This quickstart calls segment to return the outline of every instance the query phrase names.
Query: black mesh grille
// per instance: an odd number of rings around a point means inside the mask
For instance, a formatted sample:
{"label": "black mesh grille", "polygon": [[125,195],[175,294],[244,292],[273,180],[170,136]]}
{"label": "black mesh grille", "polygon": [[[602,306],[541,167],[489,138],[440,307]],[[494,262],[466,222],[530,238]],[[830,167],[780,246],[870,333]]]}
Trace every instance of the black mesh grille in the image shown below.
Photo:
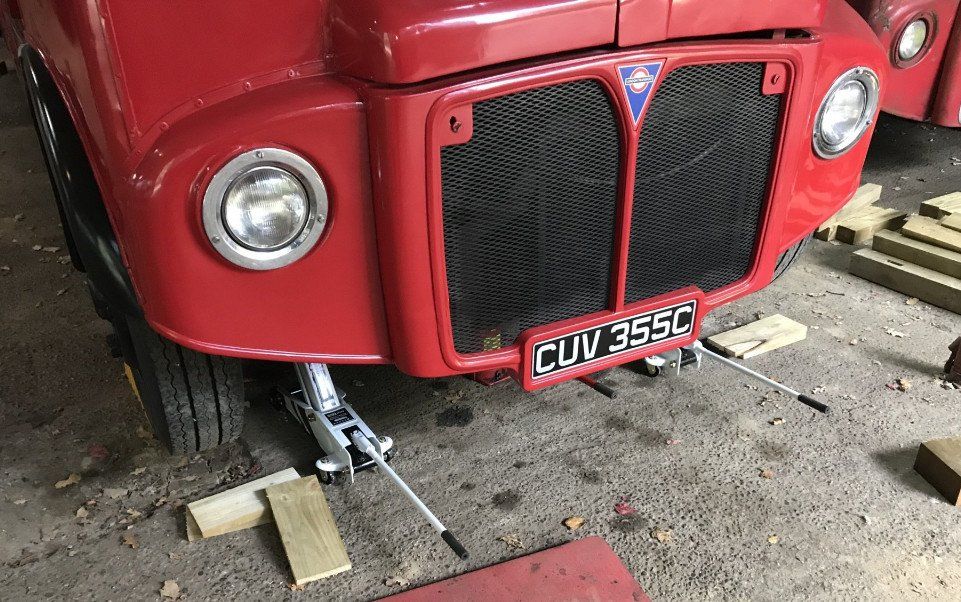
{"label": "black mesh grille", "polygon": [[763,63],[732,63],[682,67],[669,74],[651,101],[638,145],[627,281],[626,302],[633,302],[695,284],[707,292],[744,278],[751,266],[765,200],[782,97],[762,94]]}
{"label": "black mesh grille", "polygon": [[617,121],[606,93],[596,81],[584,80],[517,93],[477,103],[473,106],[473,135],[469,143],[442,148],[441,155],[444,237],[450,306],[455,347],[462,354],[511,345],[519,333],[528,328],[603,310],[608,307],[617,197],[620,143]]}

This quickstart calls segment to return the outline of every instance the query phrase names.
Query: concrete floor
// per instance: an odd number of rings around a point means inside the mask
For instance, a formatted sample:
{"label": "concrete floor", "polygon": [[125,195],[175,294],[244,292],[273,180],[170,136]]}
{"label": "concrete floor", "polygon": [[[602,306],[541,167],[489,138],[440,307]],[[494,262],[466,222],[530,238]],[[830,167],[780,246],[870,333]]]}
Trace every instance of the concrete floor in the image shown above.
{"label": "concrete floor", "polygon": [[[63,246],[47,179],[16,77],[0,77],[0,367],[0,599],[155,599],[164,580],[175,580],[189,599],[370,599],[403,589],[390,579],[421,585],[590,534],[605,537],[654,599],[958,599],[961,585],[961,515],[910,469],[919,441],[961,433],[961,391],[943,389],[937,377],[950,341],[961,331],[961,317],[851,277],[845,272],[851,247],[817,242],[798,267],[769,289],[712,315],[707,330],[777,312],[810,325],[808,340],[748,362],[752,366],[831,402],[837,412],[827,418],[713,365],[679,379],[648,379],[621,368],[605,377],[622,392],[614,403],[575,383],[528,395],[512,384],[488,389],[462,379],[429,381],[410,378],[389,367],[334,369],[335,377],[375,430],[395,436],[400,450],[393,464],[473,553],[468,563],[458,562],[379,475],[365,474],[355,486],[325,489],[355,568],[294,593],[278,535],[269,525],[193,544],[185,541],[182,501],[191,501],[258,471],[272,472],[292,465],[306,472],[318,453],[311,439],[252,388],[248,427],[241,442],[194,458],[170,458],[137,432],[144,420],[115,360],[109,358],[103,339],[108,329],[94,314],[80,277],[60,261],[66,252],[32,251],[33,245]],[[882,203],[916,210],[919,197],[960,189],[961,132],[884,117],[865,179],[885,185]],[[587,518],[581,530],[569,533],[560,521],[574,514]],[[613,505],[626,498],[638,513],[619,517]],[[515,533],[526,548],[510,550],[498,537]],[[53,485],[75,471],[82,481],[60,490]],[[907,393],[885,387],[899,377],[912,381]],[[668,543],[651,538],[655,527],[672,531]],[[97,459],[98,445],[106,446],[108,458]],[[137,548],[123,544],[126,535],[135,537]]]}

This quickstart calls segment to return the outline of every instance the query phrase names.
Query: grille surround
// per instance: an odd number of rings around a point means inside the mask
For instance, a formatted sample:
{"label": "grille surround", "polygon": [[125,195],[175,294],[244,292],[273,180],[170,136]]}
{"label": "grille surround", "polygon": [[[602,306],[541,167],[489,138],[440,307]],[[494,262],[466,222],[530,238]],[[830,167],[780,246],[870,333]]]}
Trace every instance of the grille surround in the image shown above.
{"label": "grille surround", "polygon": [[459,354],[474,353],[512,345],[520,333],[528,328],[604,310],[609,307],[623,142],[619,114],[602,84],[595,79],[581,79],[505,95],[476,103],[473,108],[473,135],[469,143],[441,148],[441,182],[445,261],[454,347]]}
{"label": "grille surround", "polygon": [[[449,129],[448,119],[454,109],[473,98],[474,119],[470,140],[475,140],[483,124],[477,122],[477,106],[483,102],[524,94],[515,91],[507,81],[497,86],[501,93],[492,93],[491,88],[480,88],[473,94],[465,90],[437,105],[445,109],[437,111],[434,133],[436,170],[432,177],[436,187],[431,212],[434,231],[438,234],[432,246],[435,261],[441,269],[435,273],[435,295],[438,307],[444,356],[451,365],[477,369],[507,356],[499,353],[482,353],[501,349],[517,355],[518,335],[528,328],[541,327],[565,319],[622,310],[626,304],[640,303],[658,294],[679,291],[685,286],[673,287],[633,299],[629,292],[628,270],[631,266],[628,243],[632,233],[632,224],[623,224],[623,219],[629,215],[634,201],[633,190],[620,187],[615,204],[615,242],[611,263],[617,271],[608,271],[609,282],[603,288],[606,293],[618,292],[620,297],[610,295],[603,306],[594,305],[592,310],[571,311],[555,319],[529,320],[525,327],[514,328],[514,336],[502,336],[498,343],[488,348],[469,347],[458,343],[458,306],[455,292],[451,287],[448,252],[451,236],[447,221],[448,217],[445,189],[449,176],[445,171],[444,155],[454,142],[450,136],[436,133]],[[621,146],[622,162],[617,178],[622,184],[624,178],[631,179],[626,169],[637,169],[629,162],[636,148],[629,154],[626,147],[638,145],[639,137],[624,98],[620,80],[616,76],[617,66],[626,64],[630,59],[612,57],[601,64],[584,68],[577,81],[597,80],[606,82],[607,95],[617,98],[613,111],[621,129],[618,141]],[[748,281],[752,278],[771,195],[773,173],[784,134],[780,114],[793,87],[789,77],[786,87],[770,96],[777,108],[768,153],[768,168],[761,180],[761,203],[753,222],[754,236],[749,237],[750,256],[746,270],[719,285]],[[707,63],[702,65],[689,60],[663,73],[658,86],[654,91],[641,121],[646,121],[652,104],[671,75],[686,68],[735,65],[752,67],[757,78],[748,85],[753,94],[761,96],[763,72],[769,63],[789,63],[783,55],[758,52],[744,63]],[[568,75],[562,78],[541,77],[536,84],[525,82],[525,93],[561,85],[558,81],[571,83]],[[709,287],[702,289],[709,295],[719,287]],[[475,353],[484,357],[475,359],[464,356]],[[661,259],[669,264],[672,260],[668,255],[663,255]]]}

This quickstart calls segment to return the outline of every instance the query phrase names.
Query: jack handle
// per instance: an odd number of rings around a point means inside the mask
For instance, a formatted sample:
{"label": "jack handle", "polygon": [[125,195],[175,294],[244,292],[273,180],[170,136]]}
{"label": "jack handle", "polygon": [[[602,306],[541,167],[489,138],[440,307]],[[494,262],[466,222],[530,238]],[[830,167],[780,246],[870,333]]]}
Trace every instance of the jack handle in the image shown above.
{"label": "jack handle", "polygon": [[455,536],[448,530],[394,471],[377,451],[374,445],[359,431],[354,431],[351,435],[351,439],[357,449],[369,456],[401,490],[428,521],[457,556],[463,560],[467,560],[469,556],[468,552]]}

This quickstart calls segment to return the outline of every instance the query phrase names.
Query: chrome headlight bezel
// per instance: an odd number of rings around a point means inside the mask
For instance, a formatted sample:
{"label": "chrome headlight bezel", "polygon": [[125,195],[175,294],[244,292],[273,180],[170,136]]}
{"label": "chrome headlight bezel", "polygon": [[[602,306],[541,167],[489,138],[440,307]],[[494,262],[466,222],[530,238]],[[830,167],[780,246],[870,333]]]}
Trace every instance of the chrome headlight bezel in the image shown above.
{"label": "chrome headlight bezel", "polygon": [[[879,80],[877,74],[868,67],[859,66],[850,69],[842,74],[836,79],[823,98],[816,115],[812,136],[813,147],[818,156],[827,159],[833,159],[846,153],[858,143],[872,124],[879,105]],[[852,130],[852,134],[846,137],[836,144],[829,143],[824,137],[822,131],[823,117],[835,93],[850,82],[859,82],[865,89],[865,105],[862,110],[856,126]]]}
{"label": "chrome headlight bezel", "polygon": [[[216,251],[233,264],[252,270],[270,270],[288,265],[301,258],[315,246],[324,231],[328,214],[328,194],[323,180],[318,172],[308,161],[292,152],[277,148],[259,148],[242,153],[224,165],[210,181],[204,194],[202,206],[202,220],[207,237]],[[225,225],[223,207],[226,195],[234,182],[251,171],[263,167],[271,167],[283,170],[297,178],[306,192],[308,206],[306,220],[298,235],[281,248],[270,250],[257,250],[246,246],[237,241]]]}

